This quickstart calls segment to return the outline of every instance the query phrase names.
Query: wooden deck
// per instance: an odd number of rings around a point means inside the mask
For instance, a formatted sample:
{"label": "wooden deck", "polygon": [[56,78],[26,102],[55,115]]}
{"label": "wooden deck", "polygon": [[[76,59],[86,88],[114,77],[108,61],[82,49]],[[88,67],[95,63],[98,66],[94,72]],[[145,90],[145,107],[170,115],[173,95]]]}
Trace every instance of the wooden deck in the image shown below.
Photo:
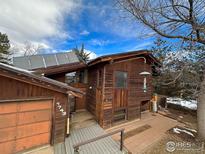
{"label": "wooden deck", "polygon": [[[74,152],[73,145],[80,142],[102,135],[107,133],[97,124],[96,124],[85,128],[84,128],[73,130],[71,130],[70,136],[67,138],[66,139],[65,143],[56,144],[54,148],[55,154],[74,154]],[[80,147],[79,152],[81,154],[121,154],[126,153],[124,149],[123,153],[121,150],[120,152],[120,146],[119,142],[114,141],[111,137],[107,137],[105,138],[92,143],[87,144]]]}

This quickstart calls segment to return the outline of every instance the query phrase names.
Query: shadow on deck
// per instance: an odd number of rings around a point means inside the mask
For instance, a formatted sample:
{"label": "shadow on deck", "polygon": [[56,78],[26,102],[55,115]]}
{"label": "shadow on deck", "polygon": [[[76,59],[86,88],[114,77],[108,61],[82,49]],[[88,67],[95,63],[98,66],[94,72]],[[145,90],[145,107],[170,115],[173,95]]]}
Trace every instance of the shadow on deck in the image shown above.
{"label": "shadow on deck", "polygon": [[[89,140],[105,134],[107,134],[97,123],[94,119],[94,118],[89,112],[85,111],[80,111],[82,112],[76,112],[73,116],[72,118],[70,136],[66,139],[65,143],[62,143],[55,145],[54,150],[55,150],[55,154],[74,154],[74,152],[73,145],[77,144],[77,143]],[[120,150],[120,144],[118,141],[114,141],[111,136],[104,138],[91,143],[85,144],[87,145],[80,146],[79,151],[80,154],[121,154],[126,153],[125,150],[121,151]]]}

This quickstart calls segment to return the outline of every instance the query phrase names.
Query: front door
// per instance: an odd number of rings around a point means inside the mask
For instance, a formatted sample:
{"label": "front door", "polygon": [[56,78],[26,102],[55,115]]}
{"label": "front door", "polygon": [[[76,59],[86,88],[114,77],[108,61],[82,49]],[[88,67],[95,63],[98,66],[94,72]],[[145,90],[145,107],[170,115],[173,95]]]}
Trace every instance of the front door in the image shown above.
{"label": "front door", "polygon": [[125,120],[126,118],[127,109],[128,93],[128,87],[127,76],[128,78],[127,72],[123,71],[115,71],[114,74],[114,105],[113,103],[114,109],[114,119],[113,117],[114,122],[117,121],[121,120]]}

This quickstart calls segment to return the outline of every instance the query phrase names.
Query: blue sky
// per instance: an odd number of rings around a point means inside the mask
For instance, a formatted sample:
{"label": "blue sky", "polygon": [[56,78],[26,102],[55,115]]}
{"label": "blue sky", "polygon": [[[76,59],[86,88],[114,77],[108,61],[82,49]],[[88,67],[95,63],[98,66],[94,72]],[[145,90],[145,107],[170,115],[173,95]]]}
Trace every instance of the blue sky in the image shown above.
{"label": "blue sky", "polygon": [[1,3],[0,8],[0,31],[7,34],[10,40],[16,55],[21,55],[26,48],[25,46],[25,42],[29,42],[32,44],[32,48],[36,49],[40,46],[45,52],[60,52],[69,50],[77,46],[80,47],[83,42],[86,49],[96,53],[98,56],[106,54],[136,50],[145,49],[149,49],[152,45],[155,37],[153,32],[131,18],[128,18],[123,12],[118,9],[113,0],[56,0],[20,0],[16,1],[10,0],[0,0]]}
{"label": "blue sky", "polygon": [[65,26],[70,32],[71,38],[56,46],[59,49],[72,48],[76,46],[80,46],[83,42],[85,44],[85,48],[96,53],[98,55],[107,54],[115,52],[123,52],[133,50],[145,49],[149,48],[153,42],[154,37],[146,37],[142,31],[146,31],[148,35],[153,33],[146,28],[142,25],[135,22],[130,19],[121,17],[122,15],[115,5],[113,1],[104,0],[100,1],[88,0],[87,2],[83,1],[82,7],[79,14],[77,18],[71,19],[73,18],[66,17],[65,22]]}

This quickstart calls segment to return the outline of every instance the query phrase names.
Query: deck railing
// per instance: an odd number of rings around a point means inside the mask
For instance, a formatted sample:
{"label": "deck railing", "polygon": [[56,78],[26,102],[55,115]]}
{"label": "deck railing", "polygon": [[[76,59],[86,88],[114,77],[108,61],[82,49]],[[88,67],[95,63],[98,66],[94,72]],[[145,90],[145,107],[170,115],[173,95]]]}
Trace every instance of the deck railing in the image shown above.
{"label": "deck railing", "polygon": [[73,146],[74,150],[74,153],[77,154],[79,153],[79,147],[89,143],[91,143],[101,139],[104,138],[111,136],[115,134],[120,133],[120,149],[122,152],[123,148],[123,144],[124,144],[123,142],[124,138],[123,140],[124,134],[124,129],[120,129],[100,136],[90,139],[89,140],[78,143]]}

